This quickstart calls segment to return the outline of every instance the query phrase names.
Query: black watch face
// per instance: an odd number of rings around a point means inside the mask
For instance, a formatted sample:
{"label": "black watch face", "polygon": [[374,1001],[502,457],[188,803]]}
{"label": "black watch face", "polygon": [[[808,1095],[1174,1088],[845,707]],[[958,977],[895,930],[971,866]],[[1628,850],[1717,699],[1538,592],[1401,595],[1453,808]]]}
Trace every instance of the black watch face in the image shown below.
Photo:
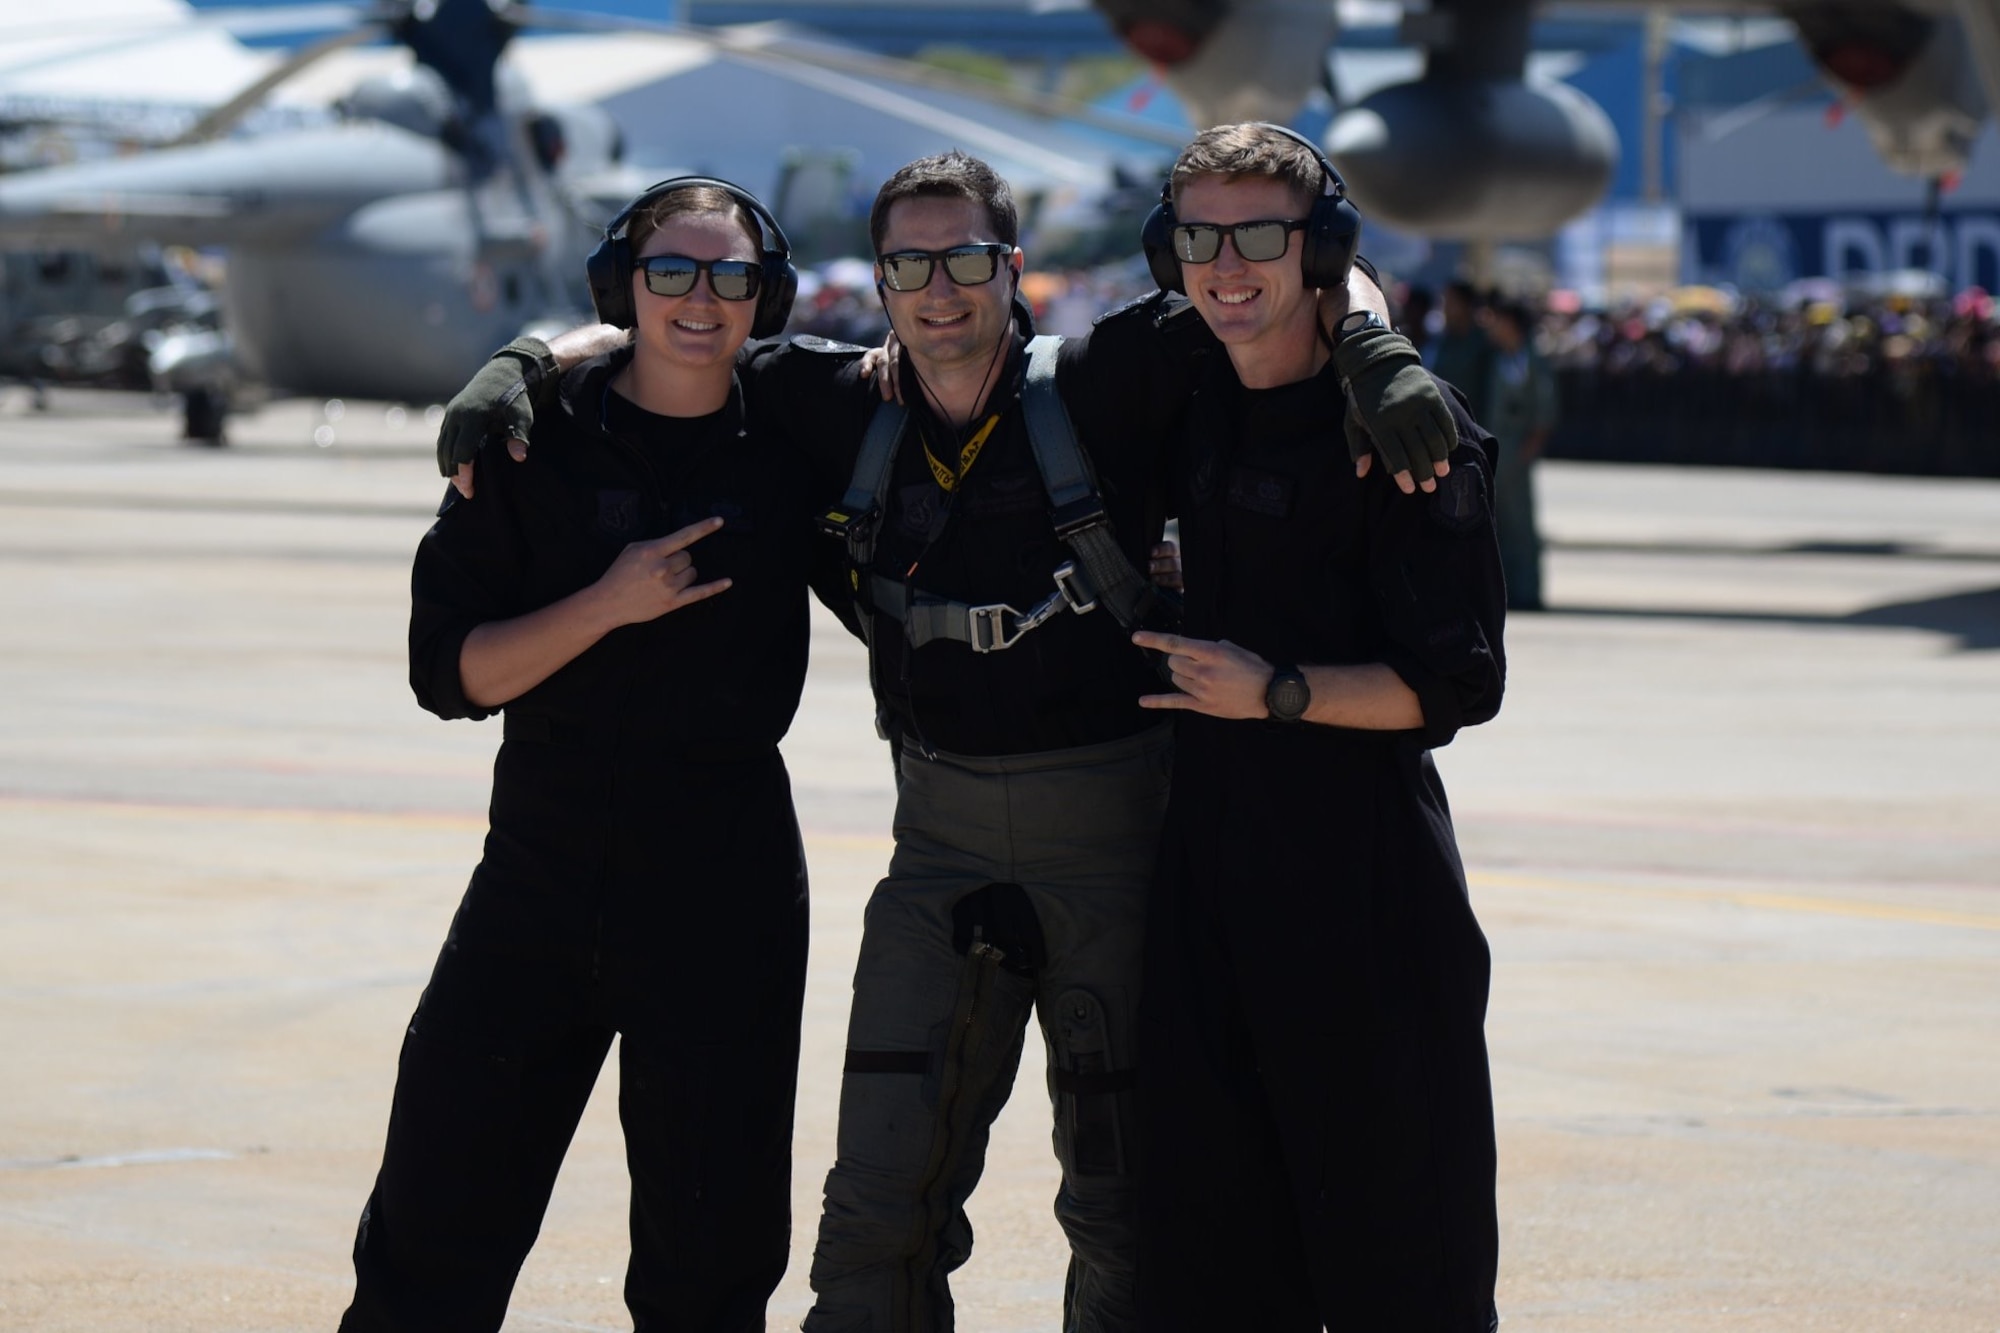
{"label": "black watch face", "polygon": [[1355,333],[1378,325],[1379,321],[1375,312],[1367,310],[1351,312],[1342,318],[1339,328],[1343,335]]}
{"label": "black watch face", "polygon": [[1267,706],[1274,718],[1283,721],[1295,721],[1302,717],[1308,705],[1310,696],[1308,687],[1300,675],[1287,673],[1273,678],[1267,693]]}

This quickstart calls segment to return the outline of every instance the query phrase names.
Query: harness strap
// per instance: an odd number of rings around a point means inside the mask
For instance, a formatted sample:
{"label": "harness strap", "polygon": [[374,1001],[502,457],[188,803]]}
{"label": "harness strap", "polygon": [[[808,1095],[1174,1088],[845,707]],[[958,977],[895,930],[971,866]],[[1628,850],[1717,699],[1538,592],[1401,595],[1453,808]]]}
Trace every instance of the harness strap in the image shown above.
{"label": "harness strap", "polygon": [[1150,580],[1136,570],[1112,531],[1090,464],[1078,444],[1072,422],[1056,388],[1057,356],[1063,340],[1055,335],[1039,335],[1029,341],[1022,404],[1034,456],[1046,490],[1057,535],[1074,555],[1083,593],[1091,603],[1102,605],[1125,629],[1143,628],[1158,606],[1158,594]]}
{"label": "harness strap", "polygon": [[965,643],[976,653],[985,653],[1011,648],[1021,637],[1066,609],[1084,615],[1096,605],[1084,594],[1074,560],[1065,562],[1053,572],[1054,591],[1026,612],[1002,602],[977,606],[923,593],[902,582],[872,574],[860,592],[869,606],[902,623],[908,640],[914,648],[942,638]]}
{"label": "harness strap", "polygon": [[[846,541],[855,591],[862,603],[902,623],[912,647],[947,638],[983,653],[1009,648],[1023,635],[1065,609],[1083,615],[1101,604],[1127,629],[1145,626],[1161,605],[1157,589],[1129,560],[1112,530],[1089,462],[1078,443],[1072,422],[1055,385],[1060,336],[1039,335],[1029,339],[1021,401],[1032,452],[1050,505],[1051,522],[1073,557],[1053,572],[1054,590],[1040,604],[1024,611],[1003,603],[980,606],[931,596],[873,571],[873,559],[894,459],[909,418],[906,410],[894,401],[878,404],[863,438],[851,480],[839,507],[823,516],[822,527]],[[865,636],[870,622],[865,614],[861,619]]]}
{"label": "harness strap", "polygon": [[1094,1096],[1134,1090],[1138,1085],[1137,1071],[1132,1069],[1075,1071],[1058,1067],[1049,1070],[1049,1078],[1055,1091],[1076,1096]]}
{"label": "harness strap", "polygon": [[857,571],[872,566],[875,542],[886,497],[890,470],[909,415],[901,403],[882,402],[874,411],[857,455],[854,472],[839,507],[825,515],[821,525],[847,542],[850,560]]}

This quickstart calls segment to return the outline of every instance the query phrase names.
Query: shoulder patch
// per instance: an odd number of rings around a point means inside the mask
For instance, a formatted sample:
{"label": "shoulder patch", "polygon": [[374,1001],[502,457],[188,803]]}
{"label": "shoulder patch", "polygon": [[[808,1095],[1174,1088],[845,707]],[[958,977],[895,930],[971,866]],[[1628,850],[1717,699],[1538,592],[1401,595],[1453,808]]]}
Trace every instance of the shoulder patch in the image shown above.
{"label": "shoulder patch", "polygon": [[1092,321],[1094,326],[1108,321],[1141,312],[1151,313],[1155,307],[1163,305],[1167,297],[1165,292],[1155,289],[1101,314]]}
{"label": "shoulder patch", "polygon": [[795,335],[790,341],[791,346],[810,352],[849,355],[865,353],[868,349],[858,345],[838,341],[815,335]]}
{"label": "shoulder patch", "polygon": [[1484,520],[1487,510],[1485,481],[1483,471],[1476,462],[1467,461],[1454,465],[1450,473],[1439,481],[1429,510],[1438,523],[1454,532],[1466,532],[1476,527]]}
{"label": "shoulder patch", "polygon": [[1155,319],[1158,326],[1164,329],[1174,329],[1193,326],[1206,327],[1192,303],[1185,296],[1175,293],[1162,293],[1162,299],[1157,308]]}

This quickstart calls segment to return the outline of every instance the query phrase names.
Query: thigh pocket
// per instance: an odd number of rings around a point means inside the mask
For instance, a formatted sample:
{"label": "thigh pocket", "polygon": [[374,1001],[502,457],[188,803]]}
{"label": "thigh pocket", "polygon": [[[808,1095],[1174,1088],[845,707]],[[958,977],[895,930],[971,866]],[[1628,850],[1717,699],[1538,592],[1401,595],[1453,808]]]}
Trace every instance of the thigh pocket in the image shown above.
{"label": "thigh pocket", "polygon": [[1118,1059],[1105,1008],[1092,992],[1074,987],[1059,994],[1054,1015],[1046,1024],[1052,1050],[1048,1077],[1051,1097],[1056,1107],[1057,1149],[1067,1171],[1076,1176],[1121,1176],[1129,1170],[1132,1133],[1132,1094],[1136,1084],[1136,1070]]}

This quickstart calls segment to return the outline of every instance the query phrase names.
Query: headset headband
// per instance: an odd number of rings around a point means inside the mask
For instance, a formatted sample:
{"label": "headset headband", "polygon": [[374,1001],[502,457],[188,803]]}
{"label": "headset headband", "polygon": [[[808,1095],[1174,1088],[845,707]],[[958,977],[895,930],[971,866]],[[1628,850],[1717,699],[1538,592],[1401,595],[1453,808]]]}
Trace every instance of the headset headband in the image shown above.
{"label": "headset headband", "polygon": [[760,227],[760,248],[789,259],[791,246],[774,214],[750,192],[726,180],[700,175],[690,175],[666,179],[649,187],[624,208],[605,228],[606,239],[618,236],[636,215],[666,195],[685,189],[707,187],[726,192],[753,215]]}
{"label": "headset headband", "polygon": [[[1268,122],[1253,122],[1247,127],[1269,131],[1308,148],[1321,170],[1320,192],[1309,208],[1300,251],[1301,272],[1308,286],[1324,289],[1344,284],[1359,244],[1360,216],[1346,194],[1345,184],[1324,151],[1309,138],[1288,127]],[[1178,224],[1173,197],[1174,171],[1170,171],[1161,188],[1159,203],[1152,209],[1141,228],[1141,242],[1151,275],[1161,290],[1184,291],[1180,262],[1172,246],[1172,229]]]}
{"label": "headset headband", "polygon": [[[1321,187],[1318,197],[1346,198],[1346,188],[1343,180],[1321,147],[1308,137],[1289,127],[1271,122],[1250,122],[1248,127],[1271,131],[1292,140],[1308,150],[1313,156],[1321,172]],[[1171,169],[1162,187],[1161,202],[1171,204],[1174,173]]]}

